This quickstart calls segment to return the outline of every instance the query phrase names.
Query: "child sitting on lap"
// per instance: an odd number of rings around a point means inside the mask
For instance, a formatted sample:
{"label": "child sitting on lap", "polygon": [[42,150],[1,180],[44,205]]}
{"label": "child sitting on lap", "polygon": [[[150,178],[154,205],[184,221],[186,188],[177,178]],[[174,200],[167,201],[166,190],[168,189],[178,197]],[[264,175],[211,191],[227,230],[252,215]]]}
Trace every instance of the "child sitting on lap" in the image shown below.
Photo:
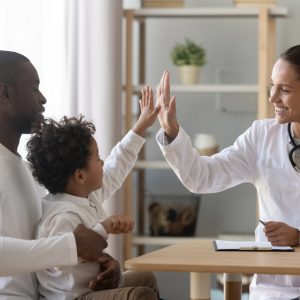
{"label": "child sitting on lap", "polygon": [[[97,143],[93,137],[95,128],[93,124],[85,120],[83,116],[69,118],[65,117],[59,122],[49,119],[45,120],[42,125],[31,138],[27,144],[28,152],[28,160],[31,164],[34,177],[51,192],[43,200],[43,216],[39,225],[37,233],[38,237],[47,237],[74,230],[78,224],[82,223],[107,238],[107,234],[114,233],[127,233],[133,230],[133,219],[123,215],[115,215],[107,217],[101,204],[119,189],[136,162],[137,155],[145,141],[142,137],[146,129],[154,123],[159,109],[154,107],[153,94],[150,88],[146,87],[142,92],[142,98],[140,102],[141,114],[136,124],[119,143],[115,146],[110,155],[104,162],[100,157]],[[98,277],[99,272],[99,263],[80,262],[77,266],[48,269],[36,273],[40,283],[39,293],[47,299],[73,299],[91,292],[90,283]],[[156,299],[156,285],[154,276],[148,273],[147,286],[152,289],[154,297],[149,299]],[[135,286],[142,285],[139,280],[142,276],[140,272]],[[126,271],[123,279],[126,283]],[[123,286],[121,281],[117,287]],[[105,269],[105,263],[100,268]]]}

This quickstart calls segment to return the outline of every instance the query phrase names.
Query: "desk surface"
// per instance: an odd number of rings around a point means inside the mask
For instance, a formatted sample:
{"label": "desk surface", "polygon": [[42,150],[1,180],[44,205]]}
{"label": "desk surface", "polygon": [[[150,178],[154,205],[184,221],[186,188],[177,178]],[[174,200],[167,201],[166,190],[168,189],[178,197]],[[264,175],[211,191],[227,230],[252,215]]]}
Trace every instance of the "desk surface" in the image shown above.
{"label": "desk surface", "polygon": [[201,240],[182,243],[166,247],[156,251],[151,252],[141,256],[130,259],[125,262],[126,269],[159,271],[190,272],[225,273],[246,273],[281,274],[300,275],[300,248],[296,248],[294,252],[273,252],[269,251],[263,252],[245,251],[215,251],[213,245],[212,240]]}

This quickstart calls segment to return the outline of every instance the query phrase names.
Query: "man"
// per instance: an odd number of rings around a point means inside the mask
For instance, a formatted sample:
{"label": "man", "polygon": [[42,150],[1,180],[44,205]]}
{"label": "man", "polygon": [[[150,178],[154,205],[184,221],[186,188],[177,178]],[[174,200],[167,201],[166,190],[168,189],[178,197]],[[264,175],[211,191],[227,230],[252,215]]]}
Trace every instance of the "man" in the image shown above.
{"label": "man", "polygon": [[39,90],[39,79],[37,71],[26,57],[18,53],[7,51],[0,51],[0,186],[0,277],[0,299],[38,299],[37,282],[33,271],[55,266],[70,265],[76,265],[78,256],[87,261],[105,262],[109,267],[93,283],[94,289],[101,289],[112,288],[111,284],[119,281],[120,271],[118,262],[107,255],[102,256],[102,251],[107,245],[104,238],[80,224],[73,232],[51,238],[34,240],[36,227],[41,215],[41,203],[38,188],[27,165],[21,158],[17,151],[21,135],[30,133],[33,126],[37,126],[43,117],[45,98]]}

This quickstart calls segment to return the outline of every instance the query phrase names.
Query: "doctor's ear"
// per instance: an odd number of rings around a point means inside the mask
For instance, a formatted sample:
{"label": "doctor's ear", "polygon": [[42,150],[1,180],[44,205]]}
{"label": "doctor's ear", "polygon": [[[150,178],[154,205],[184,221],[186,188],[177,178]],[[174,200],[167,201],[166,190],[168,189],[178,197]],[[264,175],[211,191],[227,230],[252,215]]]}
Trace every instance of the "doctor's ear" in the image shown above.
{"label": "doctor's ear", "polygon": [[9,96],[8,89],[8,85],[6,83],[0,82],[0,101],[2,102],[6,102],[8,100]]}

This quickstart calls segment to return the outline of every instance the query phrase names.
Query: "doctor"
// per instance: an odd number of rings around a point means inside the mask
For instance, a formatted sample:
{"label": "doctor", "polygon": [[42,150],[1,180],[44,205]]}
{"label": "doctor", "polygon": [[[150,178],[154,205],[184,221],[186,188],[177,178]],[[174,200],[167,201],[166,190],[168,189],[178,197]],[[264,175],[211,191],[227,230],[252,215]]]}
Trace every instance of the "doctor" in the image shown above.
{"label": "doctor", "polygon": [[[252,183],[257,190],[259,205],[259,218],[265,222],[265,226],[258,224],[255,233],[257,241],[268,241],[277,246],[299,246],[300,208],[300,44],[284,52],[274,64],[271,79],[271,88],[269,100],[274,106],[275,118],[255,121],[249,129],[239,136],[233,145],[210,157],[200,156],[199,152],[192,147],[191,139],[179,124],[176,117],[176,97],[170,97],[170,81],[168,72],[164,73],[157,89],[157,102],[161,106],[159,117],[161,128],[157,135],[158,144],[164,156],[184,186],[194,193],[210,193],[219,192],[245,182]],[[274,275],[255,274],[250,287],[250,300],[286,300],[300,296],[300,276]]]}

